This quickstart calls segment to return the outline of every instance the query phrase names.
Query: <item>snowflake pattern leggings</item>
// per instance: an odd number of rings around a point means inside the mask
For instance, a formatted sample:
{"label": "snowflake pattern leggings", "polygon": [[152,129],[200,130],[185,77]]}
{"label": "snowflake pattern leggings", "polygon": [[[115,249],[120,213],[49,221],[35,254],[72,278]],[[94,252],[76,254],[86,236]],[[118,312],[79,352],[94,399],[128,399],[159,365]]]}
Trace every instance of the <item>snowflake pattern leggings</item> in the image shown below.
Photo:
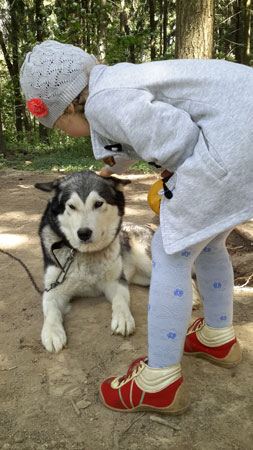
{"label": "snowflake pattern leggings", "polygon": [[192,307],[192,286],[191,271],[194,263],[199,288],[203,302],[205,320],[208,325],[215,328],[227,327],[232,325],[233,309],[233,287],[234,283],[233,270],[229,255],[226,249],[225,242],[231,230],[172,255],[166,254],[163,247],[160,226],[154,236],[152,243],[152,273],[149,297],[148,314],[148,341],[149,365],[153,367],[164,367],[179,363],[182,357],[185,336],[190,322]]}

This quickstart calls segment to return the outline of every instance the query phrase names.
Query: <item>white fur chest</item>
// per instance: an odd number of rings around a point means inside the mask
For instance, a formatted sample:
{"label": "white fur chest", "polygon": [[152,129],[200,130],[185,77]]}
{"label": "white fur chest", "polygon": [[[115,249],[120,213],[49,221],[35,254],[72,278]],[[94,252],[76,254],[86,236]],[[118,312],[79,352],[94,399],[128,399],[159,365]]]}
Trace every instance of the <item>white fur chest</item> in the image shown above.
{"label": "white fur chest", "polygon": [[[92,253],[86,253],[76,252],[72,262],[67,273],[65,281],[57,288],[71,297],[78,296],[97,296],[104,292],[104,284],[119,279],[122,271],[122,261],[120,251],[119,239],[117,238],[108,248],[100,252]],[[46,271],[45,276],[45,287],[48,288],[51,283],[55,282],[60,272],[60,269],[54,266],[49,266]],[[64,248],[56,255],[63,266],[70,253],[70,250]]]}

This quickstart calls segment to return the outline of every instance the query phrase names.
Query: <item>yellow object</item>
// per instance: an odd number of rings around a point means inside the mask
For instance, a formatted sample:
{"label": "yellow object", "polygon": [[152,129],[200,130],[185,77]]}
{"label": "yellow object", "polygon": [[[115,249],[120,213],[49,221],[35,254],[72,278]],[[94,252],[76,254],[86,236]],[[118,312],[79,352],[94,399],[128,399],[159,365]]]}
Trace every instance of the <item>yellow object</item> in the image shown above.
{"label": "yellow object", "polygon": [[158,180],[152,185],[148,193],[147,199],[149,204],[149,205],[154,212],[159,215],[160,213],[160,204],[162,197],[158,192],[163,189],[163,182],[162,180]]}

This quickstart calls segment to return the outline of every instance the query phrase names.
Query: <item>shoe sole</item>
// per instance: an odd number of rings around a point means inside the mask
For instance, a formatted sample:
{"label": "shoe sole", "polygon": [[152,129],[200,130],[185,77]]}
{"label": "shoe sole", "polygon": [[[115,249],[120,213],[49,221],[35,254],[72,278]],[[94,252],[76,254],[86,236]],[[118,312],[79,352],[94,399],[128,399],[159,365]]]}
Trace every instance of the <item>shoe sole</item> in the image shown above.
{"label": "shoe sole", "polygon": [[[106,407],[114,411],[127,413],[136,412],[156,412],[161,414],[170,415],[180,415],[184,413],[190,406],[190,400],[188,396],[185,391],[185,386],[181,385],[178,390],[172,403],[167,407],[162,408],[156,407],[149,405],[142,405],[129,409],[118,409],[108,405],[105,401],[100,387],[99,394],[99,398],[102,404]],[[187,402],[183,405],[182,397],[186,397]]]}
{"label": "shoe sole", "polygon": [[209,354],[202,352],[184,352],[184,355],[191,356],[193,356],[205,359],[216,365],[226,368],[232,368],[239,364],[242,360],[241,350],[239,345],[237,341],[232,347],[229,352],[227,356],[224,358],[217,358]]}

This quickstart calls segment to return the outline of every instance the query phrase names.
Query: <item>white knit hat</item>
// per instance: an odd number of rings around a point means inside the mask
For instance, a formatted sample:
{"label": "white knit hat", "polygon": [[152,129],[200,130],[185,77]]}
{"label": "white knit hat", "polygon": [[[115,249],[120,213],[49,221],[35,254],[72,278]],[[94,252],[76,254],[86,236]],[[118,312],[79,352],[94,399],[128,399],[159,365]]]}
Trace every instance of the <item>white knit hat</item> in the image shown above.
{"label": "white knit hat", "polygon": [[63,44],[52,40],[48,40],[39,45],[35,46],[32,51],[27,54],[24,62],[21,68],[20,79],[20,83],[26,99],[28,108],[31,113],[36,116],[41,123],[47,127],[52,128],[57,119],[61,116],[68,105],[75,99],[88,83],[89,75],[92,69],[97,63],[95,56],[88,54],[81,49],[75,46],[67,44]]}

